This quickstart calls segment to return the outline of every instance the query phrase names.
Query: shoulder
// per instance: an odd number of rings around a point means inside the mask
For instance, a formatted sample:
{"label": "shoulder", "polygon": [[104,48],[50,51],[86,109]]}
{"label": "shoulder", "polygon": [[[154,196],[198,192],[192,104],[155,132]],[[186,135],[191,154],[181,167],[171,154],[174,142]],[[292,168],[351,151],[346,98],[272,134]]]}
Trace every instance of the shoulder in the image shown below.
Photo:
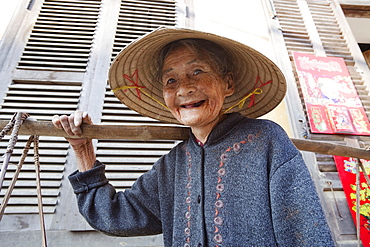
{"label": "shoulder", "polygon": [[161,156],[158,160],[154,165],[155,168],[158,169],[163,169],[167,166],[169,166],[171,168],[175,162],[177,160],[182,157],[185,153],[186,147],[186,143],[189,141],[187,140],[176,143],[175,143],[173,148],[170,149],[169,152]]}
{"label": "shoulder", "polygon": [[240,126],[239,130],[240,129],[247,131],[253,130],[270,135],[272,136],[270,137],[281,136],[287,136],[287,135],[284,129],[278,124],[270,120],[264,119],[254,119],[245,117],[239,122]]}
{"label": "shoulder", "polygon": [[297,150],[294,144],[293,144],[285,130],[278,124],[270,120],[264,119],[258,119],[244,118],[241,122],[241,129],[247,133],[250,132],[254,132],[259,138],[260,142],[264,143],[269,146],[269,150],[278,150],[283,151],[287,153],[291,153],[292,156],[297,154]]}

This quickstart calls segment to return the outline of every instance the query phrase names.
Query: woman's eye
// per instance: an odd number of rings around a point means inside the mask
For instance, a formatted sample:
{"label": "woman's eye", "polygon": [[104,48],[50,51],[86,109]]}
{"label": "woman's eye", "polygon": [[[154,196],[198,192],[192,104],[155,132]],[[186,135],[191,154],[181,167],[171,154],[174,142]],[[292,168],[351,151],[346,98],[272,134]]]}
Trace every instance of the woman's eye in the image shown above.
{"label": "woman's eye", "polygon": [[201,74],[199,73],[203,73],[203,70],[199,69],[196,69],[193,74],[196,75]]}
{"label": "woman's eye", "polygon": [[173,78],[169,78],[171,79],[168,79],[166,84],[168,85],[176,82],[177,81]]}

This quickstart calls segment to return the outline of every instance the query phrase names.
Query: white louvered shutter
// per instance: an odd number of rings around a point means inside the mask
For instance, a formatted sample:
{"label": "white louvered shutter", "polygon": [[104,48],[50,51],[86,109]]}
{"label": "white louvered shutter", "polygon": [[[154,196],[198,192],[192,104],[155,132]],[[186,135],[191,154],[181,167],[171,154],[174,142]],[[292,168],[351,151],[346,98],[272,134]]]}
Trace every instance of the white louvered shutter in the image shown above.
{"label": "white louvered shutter", "polygon": [[[140,175],[149,170],[154,162],[161,156],[169,151],[174,145],[174,141],[137,141],[121,140],[117,141],[103,140],[99,140],[97,148],[97,158],[107,165],[106,172],[109,179],[117,189],[122,190],[129,188]],[[114,40],[112,58],[123,48],[132,41],[141,36],[161,26],[175,26],[176,22],[176,1],[155,1],[151,0],[139,1],[126,0],[121,2],[117,28]],[[124,105],[118,100],[107,85],[105,94],[101,122],[105,124],[144,125],[151,125],[164,124],[150,118],[142,116]]]}
{"label": "white louvered shutter", "polygon": [[[18,16],[25,17],[25,24],[19,26],[21,31],[14,34],[16,42],[10,48],[8,57],[0,62],[4,67],[0,74],[4,75],[0,90],[0,120],[9,120],[15,112],[25,111],[38,120],[50,120],[54,114],[70,114],[77,109],[89,110],[96,123],[133,125],[140,124],[148,124],[157,125],[162,123],[140,115],[129,109],[115,98],[107,85],[107,69],[114,56],[124,47],[136,38],[161,26],[175,26],[177,22],[177,1],[165,0],[158,1],[150,0],[124,0],[120,1],[102,0],[42,0],[34,3],[32,11],[19,10]],[[68,150],[68,143],[62,138],[41,136],[40,144],[41,180],[44,210],[46,214],[47,229],[80,231],[91,229],[78,213],[74,195],[66,177],[75,169],[73,152]],[[150,169],[155,161],[174,146],[175,141],[151,141],[145,142],[125,140],[97,140],[97,158],[107,164],[107,176],[119,191],[129,188],[139,176]],[[35,175],[32,149],[21,172],[10,200],[0,227],[0,231],[15,231],[18,227],[15,223],[20,216],[25,223],[24,228],[28,230],[39,230],[39,224],[33,224],[38,216]],[[20,136],[12,157],[0,197],[2,199],[7,189],[28,136]],[[9,135],[0,144],[0,151],[4,153]],[[24,37],[28,38],[21,47],[21,41]]]}
{"label": "white louvered shutter", "polygon": [[[39,12],[30,32],[20,57],[14,57],[10,56],[4,64],[12,64],[12,60],[18,59],[15,69],[4,67],[4,73],[8,81],[3,80],[2,85],[7,84],[4,91],[0,111],[0,120],[10,120],[14,112],[25,112],[37,120],[50,120],[54,114],[70,114],[78,108],[83,84],[83,79],[89,60],[90,53],[97,25],[101,4],[101,0],[69,0],[65,1],[53,0],[44,0],[39,6]],[[40,144],[41,182],[43,198],[43,204],[47,219],[52,218],[48,214],[55,213],[60,201],[62,183],[66,175],[65,165],[67,161],[68,143],[62,138],[40,136]],[[33,152],[31,148],[4,214],[13,217],[21,214],[25,216],[38,213],[37,203],[35,170],[33,160]],[[0,194],[1,201],[10,183],[28,136],[20,136],[11,158],[3,189]],[[1,153],[5,152],[9,135],[0,142]],[[39,226],[29,224],[31,229],[37,229]],[[7,228],[6,224],[2,224],[0,228]]]}

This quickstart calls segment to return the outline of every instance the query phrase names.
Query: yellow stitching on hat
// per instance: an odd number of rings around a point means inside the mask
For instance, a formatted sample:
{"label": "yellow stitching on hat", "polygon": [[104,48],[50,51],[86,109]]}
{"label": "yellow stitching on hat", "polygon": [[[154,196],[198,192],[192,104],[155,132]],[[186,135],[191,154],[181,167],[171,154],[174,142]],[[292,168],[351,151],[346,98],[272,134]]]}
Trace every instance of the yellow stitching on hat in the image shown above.
{"label": "yellow stitching on hat", "polygon": [[115,92],[122,89],[123,90],[130,89],[131,88],[135,88],[136,89],[140,87],[137,86],[123,86],[112,90],[112,92]]}
{"label": "yellow stitching on hat", "polygon": [[118,90],[136,89],[138,89],[144,94],[150,98],[163,107],[168,110],[168,107],[150,95],[143,90],[144,89],[138,86],[123,86],[112,90],[112,92],[116,92]]}
{"label": "yellow stitching on hat", "polygon": [[244,97],[237,103],[227,109],[223,112],[224,114],[231,110],[233,108],[237,106],[239,106],[239,108],[242,108],[244,105],[246,100],[252,96],[252,95],[261,94],[263,93],[263,90],[260,88],[256,88],[254,91]]}

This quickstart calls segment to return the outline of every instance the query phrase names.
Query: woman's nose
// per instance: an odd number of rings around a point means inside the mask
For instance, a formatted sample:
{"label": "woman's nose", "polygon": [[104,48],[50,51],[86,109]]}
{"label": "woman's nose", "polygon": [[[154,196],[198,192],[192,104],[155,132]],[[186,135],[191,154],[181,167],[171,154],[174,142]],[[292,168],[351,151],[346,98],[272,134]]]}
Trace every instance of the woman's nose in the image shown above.
{"label": "woman's nose", "polygon": [[195,92],[196,90],[195,84],[194,81],[188,78],[182,78],[181,83],[180,81],[179,87],[177,92],[178,96],[187,96]]}

